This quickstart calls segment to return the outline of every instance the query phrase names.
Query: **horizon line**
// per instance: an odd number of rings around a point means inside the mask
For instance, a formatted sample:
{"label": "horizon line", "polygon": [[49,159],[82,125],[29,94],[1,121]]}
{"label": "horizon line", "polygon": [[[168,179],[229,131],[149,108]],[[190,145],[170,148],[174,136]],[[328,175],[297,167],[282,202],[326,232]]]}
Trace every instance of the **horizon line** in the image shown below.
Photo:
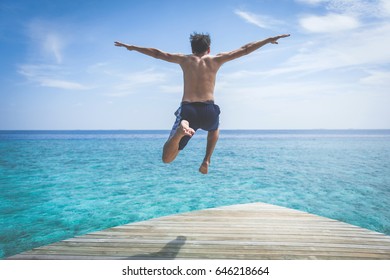
{"label": "horizon line", "polygon": [[[220,131],[341,131],[352,130],[350,131],[357,130],[355,131],[364,130],[390,130],[390,128],[280,128],[272,129],[266,128],[268,129],[258,128],[228,128],[224,129],[220,129]],[[1,132],[24,131],[33,131],[37,132],[42,131],[171,131],[171,129],[0,129]],[[201,128],[199,131],[203,131]]]}

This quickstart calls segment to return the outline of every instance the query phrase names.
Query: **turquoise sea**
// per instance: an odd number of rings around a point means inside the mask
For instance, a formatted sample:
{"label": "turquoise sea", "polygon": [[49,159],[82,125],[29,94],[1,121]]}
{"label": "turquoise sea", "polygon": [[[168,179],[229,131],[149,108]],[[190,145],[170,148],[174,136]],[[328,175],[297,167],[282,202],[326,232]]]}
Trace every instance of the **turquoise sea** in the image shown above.
{"label": "turquoise sea", "polygon": [[161,216],[225,205],[254,202],[264,202],[301,210],[339,220],[390,235],[390,130],[320,130],[234,131],[224,130],[221,134],[208,175],[199,174],[198,169],[203,159],[206,141],[204,133],[197,133],[174,163],[166,165],[161,162],[161,150],[169,131],[0,131],[0,259],[32,248],[89,232],[126,223],[139,221]]}

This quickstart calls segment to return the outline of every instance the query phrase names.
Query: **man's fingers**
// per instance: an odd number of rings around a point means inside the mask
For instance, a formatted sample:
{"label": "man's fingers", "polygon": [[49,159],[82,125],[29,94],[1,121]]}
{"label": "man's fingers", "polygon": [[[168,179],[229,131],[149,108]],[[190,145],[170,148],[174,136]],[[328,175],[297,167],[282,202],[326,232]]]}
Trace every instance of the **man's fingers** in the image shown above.
{"label": "man's fingers", "polygon": [[282,38],[285,38],[290,36],[290,34],[282,34],[284,35],[280,35],[273,38],[273,41],[270,42],[273,44],[278,44],[278,40]]}
{"label": "man's fingers", "polygon": [[119,42],[114,42],[115,44],[115,46],[124,46],[124,44]]}

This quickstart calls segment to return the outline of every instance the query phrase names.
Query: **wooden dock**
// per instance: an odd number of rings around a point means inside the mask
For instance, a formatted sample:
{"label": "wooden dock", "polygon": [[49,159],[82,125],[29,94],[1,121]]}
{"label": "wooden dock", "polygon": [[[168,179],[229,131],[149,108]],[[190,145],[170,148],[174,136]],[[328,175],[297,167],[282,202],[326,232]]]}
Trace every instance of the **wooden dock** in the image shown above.
{"label": "wooden dock", "polygon": [[251,203],[203,210],[153,219],[146,221],[123,225],[61,241],[13,256],[8,259],[86,259],[90,260],[97,259],[206,259],[298,259],[383,259],[390,260],[390,236],[365,229],[334,220],[282,207],[261,203]]}

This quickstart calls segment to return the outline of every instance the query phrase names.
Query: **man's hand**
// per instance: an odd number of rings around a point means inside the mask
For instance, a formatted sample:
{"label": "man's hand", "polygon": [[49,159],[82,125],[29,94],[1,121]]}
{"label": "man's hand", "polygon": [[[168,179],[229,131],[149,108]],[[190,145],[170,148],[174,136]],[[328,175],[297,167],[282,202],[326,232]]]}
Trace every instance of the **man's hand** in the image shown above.
{"label": "man's hand", "polygon": [[122,47],[124,47],[128,49],[129,50],[133,50],[132,46],[125,44],[117,41],[113,43],[115,43],[115,46]]}
{"label": "man's hand", "polygon": [[275,37],[270,38],[271,41],[269,42],[273,44],[278,44],[278,43],[277,41],[282,38],[285,38],[290,36],[290,34],[282,34],[284,35],[280,35]]}

